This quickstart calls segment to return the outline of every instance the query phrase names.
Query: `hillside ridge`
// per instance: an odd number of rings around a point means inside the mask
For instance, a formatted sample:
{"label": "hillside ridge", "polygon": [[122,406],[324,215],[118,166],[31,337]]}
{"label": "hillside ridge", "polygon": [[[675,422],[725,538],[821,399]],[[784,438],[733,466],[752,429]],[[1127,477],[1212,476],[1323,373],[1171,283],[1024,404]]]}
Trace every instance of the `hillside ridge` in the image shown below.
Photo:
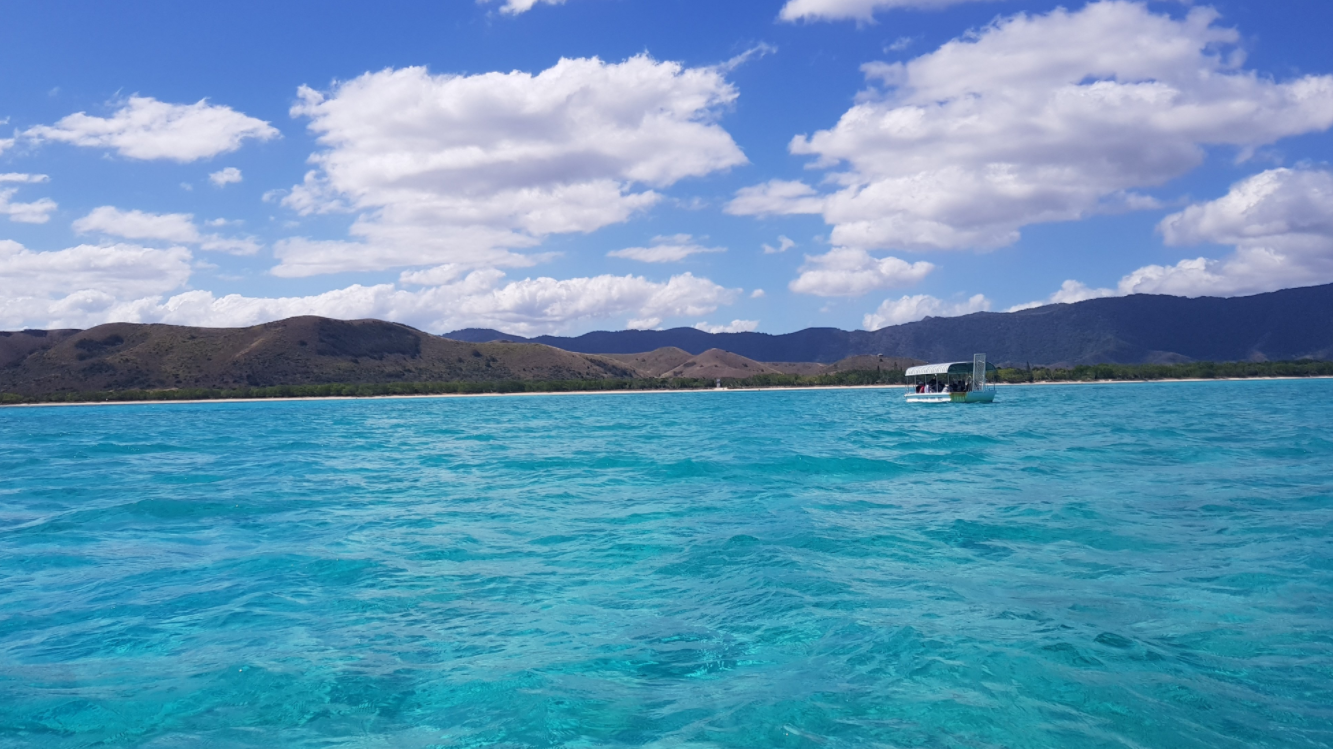
{"label": "hillside ridge", "polygon": [[657,330],[596,331],[573,337],[543,336],[525,338],[487,329],[467,329],[444,334],[460,340],[504,340],[541,343],[579,353],[626,354],[673,346],[695,356],[715,347],[760,362],[833,362],[852,356],[878,354],[938,361],[967,359],[981,351],[997,363],[1067,367],[1082,364],[1176,363],[1194,361],[1264,361],[1333,358],[1333,283],[1232,298],[1134,295],[1043,306],[1014,312],[980,312],[958,317],[934,317],[872,331],[845,331],[834,328],[809,328],[785,334],[749,333],[709,333],[692,328]]}

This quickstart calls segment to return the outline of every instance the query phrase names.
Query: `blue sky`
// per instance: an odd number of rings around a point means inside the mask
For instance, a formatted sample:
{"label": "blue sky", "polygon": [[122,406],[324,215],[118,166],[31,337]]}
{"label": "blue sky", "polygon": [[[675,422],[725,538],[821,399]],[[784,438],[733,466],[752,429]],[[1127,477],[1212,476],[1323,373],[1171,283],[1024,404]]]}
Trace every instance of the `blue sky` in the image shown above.
{"label": "blue sky", "polygon": [[1258,3],[803,0],[727,3],[665,0],[467,1],[423,3],[9,3],[0,44],[0,327],[84,327],[115,320],[237,327],[299,314],[393,319],[435,332],[477,325],[525,334],[674,326],[782,332],[813,326],[873,328],[920,318],[1131,293],[1238,295],[1333,281],[1333,53],[1317,36],[1333,26],[1333,7],[1322,0]]}

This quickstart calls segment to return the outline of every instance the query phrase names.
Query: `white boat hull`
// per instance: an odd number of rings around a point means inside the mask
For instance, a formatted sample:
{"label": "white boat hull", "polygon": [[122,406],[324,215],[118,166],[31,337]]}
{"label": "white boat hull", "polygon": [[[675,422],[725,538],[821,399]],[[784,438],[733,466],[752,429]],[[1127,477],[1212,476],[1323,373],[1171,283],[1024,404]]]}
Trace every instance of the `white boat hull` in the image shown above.
{"label": "white boat hull", "polygon": [[988,388],[983,390],[955,393],[924,393],[908,392],[905,396],[906,402],[911,403],[992,403],[996,392],[992,389]]}

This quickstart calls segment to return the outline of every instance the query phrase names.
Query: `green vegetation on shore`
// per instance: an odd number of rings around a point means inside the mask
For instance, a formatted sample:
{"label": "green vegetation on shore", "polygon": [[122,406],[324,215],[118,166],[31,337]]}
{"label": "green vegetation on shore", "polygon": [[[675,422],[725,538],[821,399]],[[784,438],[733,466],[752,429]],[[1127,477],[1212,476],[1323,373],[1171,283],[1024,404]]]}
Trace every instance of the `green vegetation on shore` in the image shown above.
{"label": "green vegetation on shore", "polygon": [[[673,390],[699,390],[715,387],[715,380],[695,378],[618,378],[610,379],[464,381],[460,382],[405,382],[362,384],[317,384],[221,389],[193,388],[54,393],[28,396],[11,393],[0,393],[0,404],[121,402],[285,398],[360,397],[404,395],[542,393],[602,391]],[[744,379],[723,379],[723,385],[730,388],[807,387],[903,383],[903,372],[856,371],[812,376],[766,374]]]}
{"label": "green vegetation on shore", "polygon": [[1114,364],[1082,365],[1071,368],[1003,368],[998,371],[998,381],[1003,383],[1117,381],[1138,381],[1184,379],[1236,379],[1278,377],[1306,377],[1333,376],[1333,362],[1327,361],[1304,360],[1300,361],[1255,362],[1213,362],[1205,361],[1177,364]]}
{"label": "green vegetation on shore", "polygon": [[[613,379],[526,380],[428,382],[403,382],[364,384],[314,384],[224,389],[194,388],[53,393],[27,396],[0,392],[0,404],[125,402],[239,399],[349,397],[412,395],[534,393],[652,390],[699,390],[715,387],[715,380],[695,378],[617,378]],[[1333,361],[1297,361],[1293,362],[1199,362],[1169,365],[1083,365],[1068,369],[1048,368],[1003,368],[997,371],[999,383],[1121,381],[1333,376]],[[818,375],[763,374],[743,379],[722,379],[723,386],[734,389],[904,384],[903,370],[860,370]]]}

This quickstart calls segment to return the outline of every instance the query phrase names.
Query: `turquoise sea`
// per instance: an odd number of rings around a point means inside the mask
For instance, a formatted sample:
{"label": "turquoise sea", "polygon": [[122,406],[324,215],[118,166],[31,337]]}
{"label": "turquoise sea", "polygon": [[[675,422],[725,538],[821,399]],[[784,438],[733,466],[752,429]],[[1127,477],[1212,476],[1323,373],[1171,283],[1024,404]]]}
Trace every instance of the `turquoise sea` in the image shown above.
{"label": "turquoise sea", "polygon": [[1333,747],[1333,380],[1006,387],[992,406],[907,406],[898,389],[355,400],[0,409],[0,746],[295,747]]}

